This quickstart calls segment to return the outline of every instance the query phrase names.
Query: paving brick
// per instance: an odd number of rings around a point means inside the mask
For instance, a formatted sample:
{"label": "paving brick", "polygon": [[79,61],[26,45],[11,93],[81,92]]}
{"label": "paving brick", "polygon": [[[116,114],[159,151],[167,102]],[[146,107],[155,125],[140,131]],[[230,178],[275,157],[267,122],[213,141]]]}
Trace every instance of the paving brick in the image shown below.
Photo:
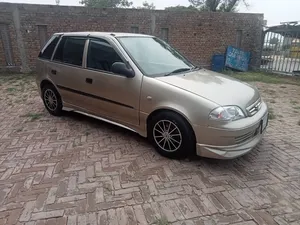
{"label": "paving brick", "polygon": [[137,187],[131,187],[133,188],[128,188],[117,190],[115,192],[116,195],[126,194],[129,193],[138,192],[141,190]]}
{"label": "paving brick", "polygon": [[118,225],[118,219],[116,214],[116,210],[114,209],[110,209],[107,211],[108,217],[108,223],[112,225]]}
{"label": "paving brick", "polygon": [[158,204],[154,203],[151,204],[155,204],[155,206],[148,203],[142,206],[144,211],[145,217],[148,223],[151,224],[155,223],[160,217],[161,219],[160,210],[157,205]]}
{"label": "paving brick", "polygon": [[201,214],[198,209],[197,207],[190,198],[186,198],[182,199],[176,199],[175,201],[178,207],[183,215],[186,219],[189,219],[201,216]]}
{"label": "paving brick", "polygon": [[135,215],[137,222],[137,223],[142,225],[147,224],[146,218],[145,217],[144,212],[141,206],[142,205],[137,205],[133,207]]}
{"label": "paving brick", "polygon": [[46,204],[53,204],[55,201],[56,197],[57,187],[52,187],[49,192],[48,195],[46,202]]}
{"label": "paving brick", "polygon": [[99,211],[98,214],[98,220],[97,220],[99,225],[102,224],[100,225],[104,224],[102,225],[107,225],[109,224],[107,218],[107,212],[105,211]]}
{"label": "paving brick", "polygon": [[82,170],[83,171],[79,171],[78,182],[78,184],[81,184],[85,182],[86,180],[86,171]]}
{"label": "paving brick", "polygon": [[24,222],[29,221],[29,220],[31,216],[31,214],[35,205],[35,202],[33,201],[28,202],[26,203],[23,211],[21,215],[19,220],[20,222]]}
{"label": "paving brick", "polygon": [[42,212],[36,213],[32,213],[32,215],[31,219],[34,220],[47,219],[51,218],[62,217],[64,213],[64,210],[53,210],[55,211]]}
{"label": "paving brick", "polygon": [[100,187],[96,189],[96,197],[95,195],[96,199],[96,203],[104,202],[103,187]]}
{"label": "paving brick", "polygon": [[66,202],[75,201],[83,199],[86,199],[86,195],[82,194],[83,195],[74,195],[72,196],[59,198],[57,201],[59,203]]}
{"label": "paving brick", "polygon": [[78,215],[77,219],[78,225],[86,225],[87,224],[87,220],[86,215]]}
{"label": "paving brick", "polygon": [[76,215],[72,215],[68,217],[67,220],[67,225],[77,225],[77,216]]}
{"label": "paving brick", "polygon": [[[198,225],[233,224],[247,225],[256,224],[299,224],[300,207],[299,156],[300,143],[297,134],[300,133],[300,128],[297,124],[297,114],[290,109],[287,117],[271,120],[265,137],[257,148],[243,157],[234,160],[224,161],[202,159],[188,160],[170,160],[158,155],[144,139],[129,132],[120,131],[109,125],[72,114],[57,118],[49,115],[44,109],[36,91],[33,78],[29,77],[23,91],[16,91],[14,96],[7,94],[6,88],[15,88],[14,84],[25,78],[12,79],[9,83],[5,81],[0,87],[6,98],[0,98],[0,146],[0,224],[40,225],[57,224],[128,224],[132,225],[156,223],[165,219],[174,224],[194,224]],[[293,109],[286,99],[293,100],[300,94],[300,88],[288,85],[289,90],[295,90],[293,95],[276,85],[256,83],[263,97],[267,102],[271,99],[270,90],[276,90],[277,96],[274,108],[275,113],[282,114],[284,108]],[[34,112],[41,114],[41,118],[33,121],[23,115]],[[28,104],[14,104],[13,98],[23,98]],[[8,101],[12,101],[11,108],[4,109]],[[22,127],[22,131],[16,131],[15,124]],[[87,130],[89,135],[85,138]],[[27,97],[21,97],[27,93]]]}

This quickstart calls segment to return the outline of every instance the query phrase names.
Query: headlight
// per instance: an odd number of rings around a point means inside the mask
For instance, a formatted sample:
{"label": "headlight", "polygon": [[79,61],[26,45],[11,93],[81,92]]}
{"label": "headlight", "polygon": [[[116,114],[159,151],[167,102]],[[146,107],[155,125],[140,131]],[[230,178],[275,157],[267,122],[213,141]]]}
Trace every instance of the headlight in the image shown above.
{"label": "headlight", "polygon": [[222,106],[224,107],[219,107],[215,109],[210,113],[209,118],[209,119],[214,120],[223,120],[221,121],[237,120],[243,118],[245,118],[245,116],[242,110],[237,106]]}

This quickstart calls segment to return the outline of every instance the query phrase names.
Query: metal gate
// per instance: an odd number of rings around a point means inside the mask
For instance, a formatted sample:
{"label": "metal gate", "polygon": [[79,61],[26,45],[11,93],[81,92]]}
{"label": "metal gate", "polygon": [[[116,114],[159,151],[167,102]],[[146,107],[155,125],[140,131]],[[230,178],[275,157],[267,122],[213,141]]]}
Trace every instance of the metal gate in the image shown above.
{"label": "metal gate", "polygon": [[264,33],[264,40],[262,52],[261,69],[277,73],[292,75],[300,75],[300,25],[298,25],[298,22],[291,22],[287,23],[283,23],[279,26],[269,27]]}
{"label": "metal gate", "polygon": [[6,61],[7,66],[12,66],[14,64],[13,61],[11,46],[9,35],[8,29],[8,25],[6,24],[0,24],[0,34],[4,51],[4,57]]}

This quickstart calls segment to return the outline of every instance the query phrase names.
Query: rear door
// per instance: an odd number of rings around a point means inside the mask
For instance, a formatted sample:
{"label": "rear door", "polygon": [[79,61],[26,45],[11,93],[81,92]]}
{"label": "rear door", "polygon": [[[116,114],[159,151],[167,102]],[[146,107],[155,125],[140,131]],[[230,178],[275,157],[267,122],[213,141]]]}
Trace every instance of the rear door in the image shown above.
{"label": "rear door", "polygon": [[85,106],[85,101],[87,101],[87,97],[81,93],[86,92],[86,88],[85,84],[86,80],[85,72],[83,68],[83,58],[86,43],[87,39],[86,37],[63,36],[60,40],[57,47],[52,60],[49,64],[49,73],[51,74],[51,78],[58,88],[64,102],[72,106],[78,107],[84,110]]}

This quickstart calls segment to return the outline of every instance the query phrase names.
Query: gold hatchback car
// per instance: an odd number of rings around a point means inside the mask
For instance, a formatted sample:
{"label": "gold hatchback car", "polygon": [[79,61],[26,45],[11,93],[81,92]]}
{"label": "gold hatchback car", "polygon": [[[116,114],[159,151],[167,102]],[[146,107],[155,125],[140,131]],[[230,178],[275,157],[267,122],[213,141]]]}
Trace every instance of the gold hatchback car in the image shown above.
{"label": "gold hatchback car", "polygon": [[199,156],[222,159],[231,159],[245,154],[252,150],[261,140],[268,123],[268,111],[267,106],[262,100],[256,88],[227,76],[194,66],[191,62],[168,44],[156,37],[147,35],[119,33],[85,32],[59,33],[54,34],[40,52],[37,62],[37,84],[46,109],[53,115],[58,116],[64,111],[73,111],[109,122],[134,131],[150,140],[160,154],[172,158],[185,157],[189,154],[195,152]]}

